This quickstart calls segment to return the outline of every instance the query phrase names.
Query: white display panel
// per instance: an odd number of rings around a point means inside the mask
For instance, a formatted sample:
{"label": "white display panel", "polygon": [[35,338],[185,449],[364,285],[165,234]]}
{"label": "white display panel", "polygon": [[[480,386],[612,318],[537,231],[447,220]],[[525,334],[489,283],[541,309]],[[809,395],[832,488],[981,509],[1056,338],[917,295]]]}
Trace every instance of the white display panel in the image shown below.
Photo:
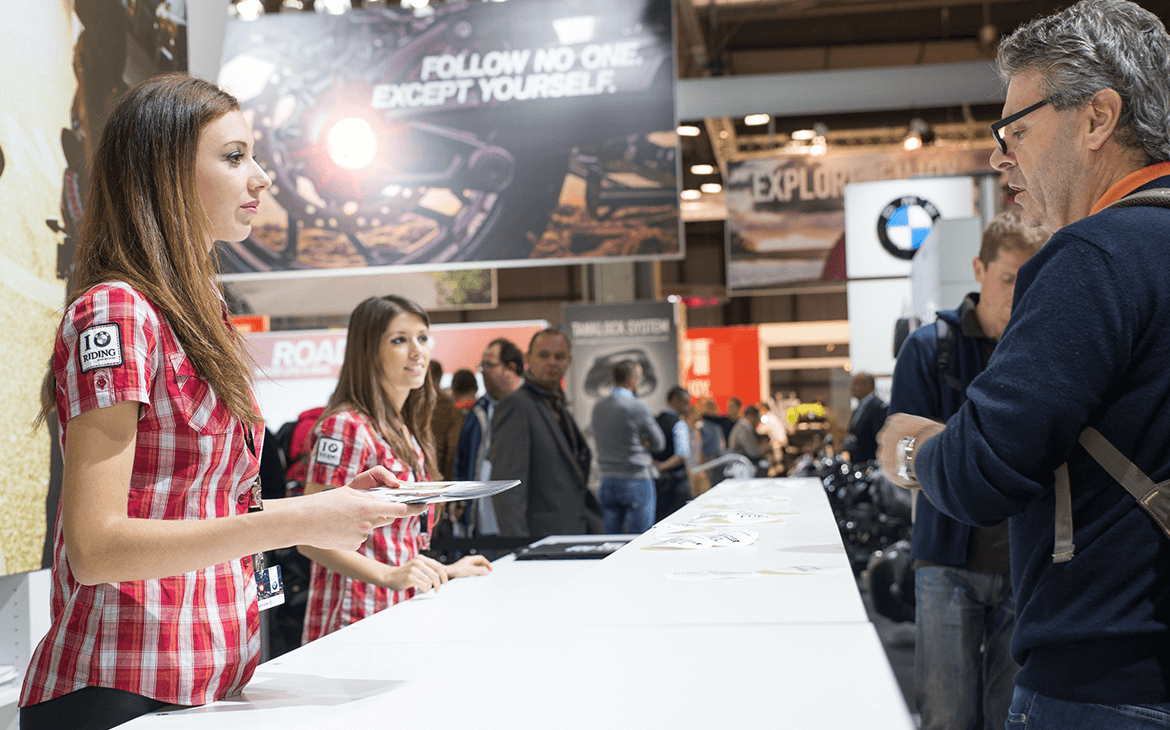
{"label": "white display panel", "polygon": [[927,177],[899,180],[847,184],[845,188],[846,244],[846,270],[849,279],[910,276],[912,254],[925,240],[936,220],[975,216],[975,178],[963,177]]}
{"label": "white display panel", "polygon": [[978,217],[939,220],[912,261],[911,286],[911,309],[922,325],[936,319],[936,311],[957,308],[967,293],[980,290],[974,275],[972,260],[978,256],[982,234],[982,222]]}
{"label": "white display panel", "polygon": [[850,355],[853,372],[867,371],[877,377],[892,375],[895,360],[893,352],[895,322],[909,311],[911,299],[910,278],[889,279],[849,281],[847,285],[847,308],[850,325]]}

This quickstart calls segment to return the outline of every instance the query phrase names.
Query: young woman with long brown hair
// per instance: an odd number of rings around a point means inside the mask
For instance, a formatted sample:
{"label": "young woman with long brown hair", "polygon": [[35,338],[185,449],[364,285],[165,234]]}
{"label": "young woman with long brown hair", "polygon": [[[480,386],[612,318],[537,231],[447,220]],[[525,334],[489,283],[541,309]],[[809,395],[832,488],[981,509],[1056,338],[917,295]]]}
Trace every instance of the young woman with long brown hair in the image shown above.
{"label": "young woman with long brown hair", "polygon": [[[176,74],[149,79],[128,92],[113,109],[94,154],[68,304],[55,343],[40,420],[56,409],[64,461],[61,502],[55,533],[50,630],[33,655],[20,700],[22,728],[109,728],[168,704],[199,705],[237,693],[251,677],[260,656],[259,620],[252,554],[298,543],[351,551],[374,529],[419,511],[347,489],[260,506],[257,474],[263,429],[251,390],[249,362],[216,285],[212,249],[215,240],[238,241],[249,235],[261,191],[272,182],[252,157],[252,132],[234,97],[200,79]],[[398,484],[381,466],[354,479],[353,488]]]}
{"label": "young woman with long brown hair", "polygon": [[[355,474],[379,464],[384,466],[402,482],[425,481],[438,474],[431,425],[437,386],[430,376],[431,347],[428,318],[424,310],[412,301],[392,295],[367,299],[351,313],[345,354],[338,385],[314,430],[305,494],[315,494],[347,483]],[[491,565],[483,556],[466,556],[449,567],[419,553],[424,548],[419,517],[410,517],[373,531],[357,552],[302,546],[300,551],[314,561],[302,636],[306,643],[420,593],[438,588],[450,578],[490,573]]]}

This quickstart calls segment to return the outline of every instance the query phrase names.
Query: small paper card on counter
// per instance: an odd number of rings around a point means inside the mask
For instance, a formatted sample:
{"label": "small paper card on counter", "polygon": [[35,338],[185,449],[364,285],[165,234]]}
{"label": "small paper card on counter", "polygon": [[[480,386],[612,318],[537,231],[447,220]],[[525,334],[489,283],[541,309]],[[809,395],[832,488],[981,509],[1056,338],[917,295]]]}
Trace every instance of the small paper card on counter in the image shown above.
{"label": "small paper card on counter", "polygon": [[660,537],[667,537],[685,533],[710,533],[715,531],[714,527],[710,525],[691,523],[661,523],[654,526],[653,531],[654,535]]}
{"label": "small paper card on counter", "polygon": [[728,547],[749,545],[755,542],[758,538],[758,533],[750,530],[739,530],[741,531],[724,532],[708,536],[716,547]]}
{"label": "small paper card on counter", "polygon": [[741,510],[718,510],[705,512],[692,518],[693,523],[735,524],[780,523],[786,522],[784,517],[773,513],[765,513]]}
{"label": "small paper card on counter", "polygon": [[810,575],[837,574],[846,572],[846,568],[838,566],[794,565],[785,567],[772,569],[763,569],[759,571],[760,574],[769,575]]}
{"label": "small paper card on counter", "polygon": [[644,547],[645,550],[687,550],[702,549],[713,547],[714,543],[708,536],[695,534],[697,535],[679,535]]}
{"label": "small paper card on counter", "polygon": [[642,548],[648,550],[691,550],[715,547],[742,546],[754,543],[758,538],[758,533],[746,530],[712,534],[700,534],[676,535],[667,539]]}
{"label": "small paper card on counter", "polygon": [[494,495],[512,488],[520,484],[520,480],[497,480],[495,481],[455,481],[402,483],[399,487],[376,487],[369,490],[372,495],[391,501],[410,504],[445,502],[472,499]]}

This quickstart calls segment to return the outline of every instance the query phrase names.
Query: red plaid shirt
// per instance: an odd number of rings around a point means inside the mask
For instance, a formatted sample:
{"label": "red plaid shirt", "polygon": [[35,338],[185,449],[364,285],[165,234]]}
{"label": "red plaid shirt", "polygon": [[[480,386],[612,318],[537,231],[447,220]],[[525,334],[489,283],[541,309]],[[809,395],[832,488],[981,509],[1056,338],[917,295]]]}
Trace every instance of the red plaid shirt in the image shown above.
{"label": "red plaid shirt", "polygon": [[[56,338],[53,363],[57,384],[57,402],[62,450],[69,419],[84,412],[126,401],[141,403],[127,507],[129,517],[153,519],[207,519],[245,513],[250,505],[250,485],[258,472],[258,460],[247,447],[243,427],[194,368],[163,315],[140,294],[122,282],[97,285],[68,308]],[[20,700],[22,706],[40,703],[87,686],[116,688],[175,704],[200,705],[237,693],[251,677],[260,656],[258,611],[250,557],[167,578],[83,586],[73,579],[59,517],[56,522],[50,628],[33,655]],[[252,436],[258,454],[264,432],[258,425]]]}
{"label": "red plaid shirt", "polygon": [[[314,430],[307,480],[331,487],[346,486],[360,473],[379,465],[385,466],[401,481],[415,481],[413,468],[396,457],[387,441],[372,427],[364,416],[355,412],[341,412],[327,418]],[[394,591],[346,577],[313,562],[302,639],[305,644],[416,595],[414,589]],[[374,530],[359,549],[359,553],[385,564],[401,565],[414,558],[423,547],[420,535],[420,516],[413,516],[393,521],[388,525]],[[412,436],[416,463],[423,463],[423,452]]]}

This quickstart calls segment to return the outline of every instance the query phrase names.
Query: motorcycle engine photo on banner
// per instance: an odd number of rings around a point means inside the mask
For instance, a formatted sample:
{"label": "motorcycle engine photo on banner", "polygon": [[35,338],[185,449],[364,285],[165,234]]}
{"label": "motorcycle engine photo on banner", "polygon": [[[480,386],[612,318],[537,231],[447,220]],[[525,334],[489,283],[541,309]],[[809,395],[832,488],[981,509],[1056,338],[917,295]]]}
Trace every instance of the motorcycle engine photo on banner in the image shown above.
{"label": "motorcycle engine photo on banner", "polygon": [[226,278],[295,272],[321,274],[362,267],[409,266],[437,269],[471,262],[513,267],[551,258],[659,258],[680,255],[670,2],[602,0],[587,7],[567,0],[535,0],[523,4],[472,3],[440,7],[422,19],[403,9],[367,8],[335,16],[288,14],[228,22],[220,83],[238,96],[253,125],[257,159],[273,179],[248,240],[220,247]]}

